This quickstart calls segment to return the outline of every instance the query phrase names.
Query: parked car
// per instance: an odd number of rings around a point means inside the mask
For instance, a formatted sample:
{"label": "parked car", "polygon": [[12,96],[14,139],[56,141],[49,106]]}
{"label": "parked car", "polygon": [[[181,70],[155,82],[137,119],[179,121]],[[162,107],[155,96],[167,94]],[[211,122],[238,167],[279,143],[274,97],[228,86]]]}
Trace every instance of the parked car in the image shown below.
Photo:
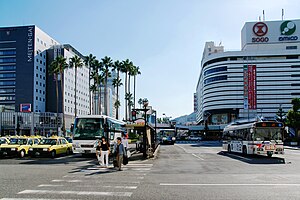
{"label": "parked car", "polygon": [[5,137],[0,137],[0,146],[3,145],[8,144],[9,143],[9,139]]}
{"label": "parked car", "polygon": [[18,156],[21,158],[26,157],[24,156],[28,155],[28,151],[31,146],[39,143],[39,139],[37,138],[32,138],[24,136],[19,136],[21,137],[16,136],[9,138],[9,143],[1,145],[0,152],[0,156],[4,157],[5,156]]}
{"label": "parked car", "polygon": [[61,137],[54,136],[54,137],[42,139],[39,144],[35,145],[32,145],[28,152],[31,157],[42,156],[50,156],[53,158],[55,158],[57,154],[58,155],[64,154],[68,155],[71,153],[72,149],[72,144],[68,143],[68,142],[65,138]]}
{"label": "parked car", "polygon": [[193,141],[201,141],[202,139],[202,137],[201,136],[197,136],[191,135],[190,137],[189,135],[187,139]]}

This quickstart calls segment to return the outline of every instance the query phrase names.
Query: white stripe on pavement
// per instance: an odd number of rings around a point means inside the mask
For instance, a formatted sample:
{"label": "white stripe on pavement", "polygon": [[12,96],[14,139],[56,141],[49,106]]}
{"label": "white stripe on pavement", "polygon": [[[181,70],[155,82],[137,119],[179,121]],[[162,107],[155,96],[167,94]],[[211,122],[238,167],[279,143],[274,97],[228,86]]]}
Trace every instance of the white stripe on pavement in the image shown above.
{"label": "white stripe on pavement", "polygon": [[0,199],[1,200],[76,200],[74,199],[51,199],[37,198],[4,198]]}
{"label": "white stripe on pavement", "polygon": [[259,183],[255,184],[256,183],[246,184],[237,184],[239,183],[233,184],[221,183],[201,184],[191,184],[185,183],[181,184],[171,183],[160,183],[160,186],[300,186],[300,184],[287,183],[277,184],[263,184]]}
{"label": "white stripe on pavement", "polygon": [[75,183],[82,182],[82,180],[52,180],[52,182],[62,182]]}
{"label": "white stripe on pavement", "polygon": [[203,158],[193,153],[192,155],[197,158],[201,160],[205,160]]}
{"label": "white stripe on pavement", "polygon": [[65,191],[47,190],[25,190],[18,193],[19,194],[61,194],[59,195],[64,194],[81,195],[86,195],[103,196],[115,196],[126,197],[130,197],[132,194],[132,192],[102,192],[84,191]]}
{"label": "white stripe on pavement", "polygon": [[49,184],[40,184],[42,185],[38,185],[38,187],[63,187],[63,185],[59,185]]}

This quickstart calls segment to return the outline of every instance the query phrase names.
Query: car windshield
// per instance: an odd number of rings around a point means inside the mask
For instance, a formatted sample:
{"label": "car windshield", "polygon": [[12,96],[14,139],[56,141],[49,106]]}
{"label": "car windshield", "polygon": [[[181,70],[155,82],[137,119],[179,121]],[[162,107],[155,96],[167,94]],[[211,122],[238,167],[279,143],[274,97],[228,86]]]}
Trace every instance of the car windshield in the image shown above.
{"label": "car windshield", "polygon": [[10,144],[13,145],[23,145],[27,144],[27,139],[12,138],[10,140]]}
{"label": "car windshield", "polygon": [[254,140],[257,141],[265,141],[278,140],[282,140],[282,133],[280,128],[257,128],[254,134]]}
{"label": "car windshield", "polygon": [[45,139],[41,140],[42,141],[38,144],[43,145],[56,145],[57,143],[57,139]]}
{"label": "car windshield", "polygon": [[77,140],[93,140],[100,137],[104,136],[103,123],[103,119],[101,118],[79,118],[75,120],[74,139]]}
{"label": "car windshield", "polygon": [[0,138],[0,144],[6,144],[7,143],[6,139],[2,138]]}

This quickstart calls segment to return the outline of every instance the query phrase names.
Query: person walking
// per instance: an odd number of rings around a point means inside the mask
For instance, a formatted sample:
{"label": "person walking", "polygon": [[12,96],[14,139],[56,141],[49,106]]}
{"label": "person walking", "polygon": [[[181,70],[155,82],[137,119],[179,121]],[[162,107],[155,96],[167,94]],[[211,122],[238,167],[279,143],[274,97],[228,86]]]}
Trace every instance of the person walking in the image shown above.
{"label": "person walking", "polygon": [[126,152],[128,149],[128,141],[126,133],[123,133],[122,138],[122,143],[125,149]]}
{"label": "person walking", "polygon": [[117,139],[116,154],[118,167],[119,169],[117,170],[122,171],[123,156],[125,155],[126,157],[126,153],[123,143],[122,145],[122,141],[121,137],[118,137]]}
{"label": "person walking", "polygon": [[[101,158],[102,166],[106,165],[104,166],[108,167],[108,162],[109,162],[108,158],[110,151],[110,145],[109,143],[103,135],[102,139],[101,146],[100,150],[101,148],[100,155],[101,153]],[[105,157],[105,164],[104,161],[104,155]]]}
{"label": "person walking", "polygon": [[96,146],[96,157],[100,165],[101,163],[100,164],[101,159],[100,157],[101,155],[101,142],[102,141],[98,140]]}

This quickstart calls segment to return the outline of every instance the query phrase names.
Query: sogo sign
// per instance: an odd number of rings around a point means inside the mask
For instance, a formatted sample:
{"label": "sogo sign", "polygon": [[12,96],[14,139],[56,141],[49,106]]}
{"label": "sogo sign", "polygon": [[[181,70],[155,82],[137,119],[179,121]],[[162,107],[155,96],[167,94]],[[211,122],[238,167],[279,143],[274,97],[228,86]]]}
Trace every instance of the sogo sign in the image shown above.
{"label": "sogo sign", "polygon": [[[294,41],[298,40],[298,36],[292,35],[295,31],[296,29],[296,25],[294,22],[290,21],[285,21],[281,23],[279,31],[282,36],[278,37],[278,41]],[[257,22],[252,28],[252,30],[255,36],[253,37],[252,38],[252,43],[266,43],[270,41],[269,37],[265,36],[268,32],[268,26],[263,22]]]}
{"label": "sogo sign", "polygon": [[259,22],[255,24],[252,29],[254,34],[259,37],[252,37],[252,41],[253,43],[268,42],[269,40],[269,38],[267,37],[261,37],[265,35],[266,35],[268,31],[268,27],[265,23],[261,22]]}

